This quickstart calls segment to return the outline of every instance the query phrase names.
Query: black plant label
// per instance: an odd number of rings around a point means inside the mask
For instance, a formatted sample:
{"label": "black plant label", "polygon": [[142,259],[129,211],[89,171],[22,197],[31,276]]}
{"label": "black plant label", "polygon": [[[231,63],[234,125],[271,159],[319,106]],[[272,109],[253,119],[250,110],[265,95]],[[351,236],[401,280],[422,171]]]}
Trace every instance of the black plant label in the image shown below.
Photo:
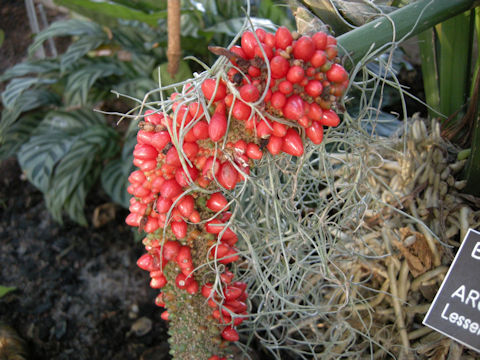
{"label": "black plant label", "polygon": [[480,232],[470,229],[469,230],[459,249],[451,266],[423,321],[423,324],[430,327],[439,332],[480,353]]}

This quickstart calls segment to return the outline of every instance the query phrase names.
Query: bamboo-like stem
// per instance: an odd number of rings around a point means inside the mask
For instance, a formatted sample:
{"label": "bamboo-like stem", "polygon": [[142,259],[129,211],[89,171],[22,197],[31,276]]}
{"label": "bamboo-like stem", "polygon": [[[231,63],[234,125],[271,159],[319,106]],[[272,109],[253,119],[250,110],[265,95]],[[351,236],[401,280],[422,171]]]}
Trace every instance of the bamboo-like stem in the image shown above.
{"label": "bamboo-like stem", "polygon": [[168,5],[167,9],[168,13],[168,18],[167,22],[168,28],[168,46],[167,50],[168,66],[168,71],[172,79],[178,71],[179,63],[181,55],[180,18],[180,0],[168,0]]}
{"label": "bamboo-like stem", "polygon": [[353,65],[362,60],[366,54],[384,49],[389,44],[395,43],[420,33],[435,25],[472,8],[476,5],[478,5],[478,1],[466,0],[422,0],[414,2],[387,15],[380,17],[373,21],[338,37],[339,50],[345,49],[343,55],[347,55]]}

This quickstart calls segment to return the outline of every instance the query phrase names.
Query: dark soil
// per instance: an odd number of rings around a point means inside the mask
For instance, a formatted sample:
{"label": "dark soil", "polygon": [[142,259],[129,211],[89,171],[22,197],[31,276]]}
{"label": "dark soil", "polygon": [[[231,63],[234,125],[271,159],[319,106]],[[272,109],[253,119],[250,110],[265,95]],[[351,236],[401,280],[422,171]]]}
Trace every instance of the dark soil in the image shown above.
{"label": "dark soil", "polygon": [[[117,208],[116,218],[101,228],[81,227],[68,221],[61,225],[54,222],[46,210],[42,194],[21,178],[21,173],[14,159],[2,163],[0,169],[0,285],[14,286],[18,289],[0,299],[0,320],[12,326],[27,343],[32,359],[140,359],[144,353],[144,359],[166,359],[167,348],[163,345],[153,357],[147,355],[166,340],[166,331],[164,323],[160,318],[161,311],[152,303],[157,293],[148,287],[148,276],[136,266],[135,262],[142,252],[142,244],[134,242],[131,230],[124,224],[125,210]],[[109,199],[97,193],[91,204],[99,204]],[[93,205],[87,209],[87,214],[93,214]],[[149,331],[148,321],[144,317],[152,321],[152,325]],[[143,321],[147,324],[134,331]],[[142,330],[147,331],[145,335],[140,334]]]}

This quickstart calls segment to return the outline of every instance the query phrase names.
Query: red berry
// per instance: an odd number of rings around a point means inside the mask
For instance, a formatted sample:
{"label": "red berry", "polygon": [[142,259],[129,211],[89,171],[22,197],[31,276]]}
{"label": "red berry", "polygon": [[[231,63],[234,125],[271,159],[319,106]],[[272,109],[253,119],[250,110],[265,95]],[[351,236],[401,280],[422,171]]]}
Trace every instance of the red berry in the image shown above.
{"label": "red berry", "polygon": [[153,146],[145,144],[137,144],[135,147],[133,154],[134,157],[141,160],[150,160],[154,159],[158,156],[158,152]]}
{"label": "red berry", "polygon": [[193,280],[194,282],[193,278],[189,277],[188,277],[182,273],[179,273],[176,277],[175,281],[176,285],[179,289],[185,289]]}
{"label": "red berry", "polygon": [[179,239],[183,239],[187,234],[188,226],[186,222],[182,220],[178,221],[172,221],[171,224],[171,228],[172,232],[178,240]]}
{"label": "red berry", "polygon": [[157,212],[161,214],[166,213],[169,211],[173,203],[171,199],[169,197],[168,199],[162,196],[158,198],[156,204],[156,208]]}
{"label": "red berry", "polygon": [[201,294],[206,298],[213,297],[214,295],[213,285],[210,283],[204,283],[206,284],[202,286],[201,290]]}
{"label": "red berry", "polygon": [[279,91],[284,94],[286,95],[290,94],[293,90],[293,85],[290,81],[286,80],[285,80],[281,82],[280,82],[278,86]]}
{"label": "red berry", "polygon": [[270,33],[266,33],[264,40],[262,40],[266,45],[273,49],[275,46],[275,35]]}
{"label": "red berry", "polygon": [[241,120],[247,120],[250,118],[252,110],[250,106],[239,100],[236,100],[233,106],[232,113],[232,114],[236,119]]}
{"label": "red berry", "polygon": [[287,131],[287,127],[285,124],[277,122],[273,122],[272,125],[273,130],[272,134],[275,136],[279,137],[283,137],[286,133]]}
{"label": "red berry", "polygon": [[228,203],[227,199],[225,197],[222,193],[218,192],[211,194],[209,198],[206,203],[206,206],[211,210],[215,212],[218,212],[224,210],[229,210],[226,207]]}
{"label": "red berry", "polygon": [[186,291],[191,295],[193,295],[197,293],[199,289],[199,286],[197,281],[193,280],[186,286]]}
{"label": "red berry", "polygon": [[191,266],[192,262],[191,251],[189,246],[183,245],[179,250],[177,256],[175,260],[178,264],[180,268],[184,268],[190,266]]}
{"label": "red berry", "polygon": [[327,43],[327,34],[321,31],[316,33],[312,36],[312,40],[317,50],[325,50]]}
{"label": "red berry", "polygon": [[247,57],[241,46],[235,45],[230,50],[230,51],[244,59],[247,59]]}
{"label": "red berry", "polygon": [[167,130],[164,131],[156,132],[152,135],[150,143],[155,149],[159,152],[163,150],[167,144],[171,142],[171,138]]}
{"label": "red berry", "polygon": [[198,175],[198,171],[196,167],[187,167],[187,173],[183,168],[183,167],[177,169],[175,173],[175,179],[181,187],[186,187],[190,185],[192,180],[193,182],[197,179]]}
{"label": "red berry", "polygon": [[275,108],[280,110],[281,109],[285,106],[286,101],[286,97],[282,92],[278,91],[277,91],[273,93],[270,101],[272,106]]}
{"label": "red berry", "polygon": [[260,97],[260,93],[257,87],[251,84],[246,84],[241,87],[239,91],[242,99],[248,102],[253,102],[257,101]]}
{"label": "red berry", "polygon": [[215,161],[213,156],[210,156],[206,161],[204,166],[202,170],[202,175],[210,179],[213,179],[213,175],[217,176],[220,169],[220,162],[217,158]]}
{"label": "red berry", "polygon": [[165,163],[174,167],[179,167],[181,164],[179,155],[177,150],[175,147],[171,147],[166,154]]}
{"label": "red berry", "polygon": [[329,81],[337,83],[341,83],[348,79],[348,75],[344,68],[341,65],[337,64],[333,64],[326,74]]}
{"label": "red berry", "polygon": [[245,31],[242,35],[241,40],[241,45],[247,59],[252,59],[255,55],[255,46],[257,45],[257,41],[253,32],[249,31]]}
{"label": "red berry", "polygon": [[182,193],[182,189],[175,179],[169,179],[164,182],[160,188],[160,192],[162,196],[168,199],[170,199],[181,194]]}
{"label": "red berry", "polygon": [[[247,147],[247,151],[246,153],[248,157],[252,159],[257,160],[261,159],[263,155],[262,151],[261,151],[259,146],[254,143],[249,143]],[[265,122],[261,122],[261,124],[263,123]]]}
{"label": "red berry", "polygon": [[163,245],[163,256],[166,261],[168,261],[175,260],[181,247],[181,245],[178,241],[168,240]]}
{"label": "red berry", "polygon": [[217,180],[219,184],[223,187],[228,190],[232,190],[235,186],[238,180],[238,173],[237,171],[230,162],[227,161],[223,163],[217,176]]}
{"label": "red berry", "polygon": [[288,154],[295,156],[300,156],[302,155],[304,151],[303,144],[302,140],[297,131],[291,128],[287,130],[287,134],[283,137],[282,151],[283,151]]}
{"label": "red berry", "polygon": [[303,36],[295,42],[293,46],[293,54],[296,59],[300,59],[305,61],[309,61],[313,55],[315,51],[315,46],[311,38],[307,36]]}
{"label": "red berry", "polygon": [[319,68],[325,64],[327,60],[327,56],[324,50],[316,50],[310,60],[310,62],[315,68]]}
{"label": "red berry", "polygon": [[176,207],[180,211],[181,215],[187,218],[191,215],[194,209],[195,203],[195,201],[192,195],[186,195],[179,201]]}
{"label": "red berry", "polygon": [[196,156],[199,150],[199,147],[197,143],[195,142],[184,142],[183,146],[182,147],[184,155],[190,160],[192,161]]}
{"label": "red berry", "polygon": [[[263,43],[261,45],[257,45],[255,48],[255,57],[257,57],[264,60],[265,62],[265,56],[266,55],[267,59],[269,60],[273,57],[274,53],[271,47]],[[264,53],[265,51],[265,55],[261,52],[263,48]]]}
{"label": "red berry", "polygon": [[164,311],[163,313],[162,311],[161,317],[163,320],[168,321],[169,319],[169,315],[168,311]]}
{"label": "red berry", "polygon": [[167,280],[163,274],[162,274],[151,279],[150,283],[150,287],[154,289],[157,289],[162,288],[167,284]]}
{"label": "red berry", "polygon": [[[258,123],[256,127],[256,133],[257,137],[261,139],[265,139],[269,137],[272,133],[273,132],[271,123],[266,119],[261,119]],[[248,152],[247,154],[251,159],[252,157],[248,154]],[[247,149],[247,153],[248,151],[248,147]],[[258,153],[256,150],[254,151]]]}
{"label": "red berry", "polygon": [[213,97],[213,101],[215,101],[222,100],[226,95],[226,87],[224,83],[223,82],[219,82],[217,87],[217,83],[216,79],[207,78],[202,84],[201,88],[204,95],[210,101]]}
{"label": "red berry", "polygon": [[128,178],[128,181],[133,184],[139,184],[143,183],[146,179],[146,178],[143,172],[139,170],[135,170],[137,171],[133,171]]}
{"label": "red berry", "polygon": [[197,139],[201,139],[200,140],[208,138],[209,135],[208,130],[208,125],[207,121],[203,120],[202,120],[198,122],[193,126],[193,133]]}
{"label": "red berry", "polygon": [[323,88],[323,87],[320,81],[316,80],[310,80],[306,86],[305,88],[305,92],[309,95],[314,98],[322,94]]}
{"label": "red berry", "polygon": [[144,270],[149,271],[159,270],[158,269],[158,267],[154,265],[154,260],[153,256],[149,253],[146,253],[141,256],[137,261],[137,266]]}
{"label": "red berry", "polygon": [[281,49],[285,50],[288,46],[292,44],[293,38],[293,37],[291,33],[286,27],[282,26],[277,29],[275,36],[275,45],[277,49]]}
{"label": "red berry", "polygon": [[255,78],[261,75],[261,70],[259,68],[252,65],[248,67],[248,74],[253,78]]}
{"label": "red berry", "polygon": [[323,128],[321,124],[317,121],[313,121],[312,125],[306,129],[306,134],[309,139],[315,144],[317,145],[321,143],[323,139]]}
{"label": "red berry", "polygon": [[270,60],[271,75],[273,79],[277,79],[285,77],[290,67],[289,63],[286,59],[281,56],[275,56]]}
{"label": "red berry", "polygon": [[226,115],[218,112],[215,112],[211,118],[210,122],[208,126],[208,133],[211,140],[215,142],[220,140],[226,133],[227,129],[227,120]]}
{"label": "red berry", "polygon": [[297,83],[301,82],[304,78],[305,77],[305,73],[303,68],[299,66],[292,66],[288,71],[287,76],[287,80],[291,82],[292,83]]}
{"label": "red berry", "polygon": [[310,103],[310,108],[308,113],[307,115],[310,119],[315,121],[319,121],[322,119],[323,115],[323,111],[321,107],[317,104],[316,103],[312,103],[311,105]]}
{"label": "red berry", "polygon": [[292,120],[297,120],[304,115],[305,111],[304,102],[299,95],[293,95],[288,98],[284,107],[283,108],[283,113],[285,117],[286,118]]}
{"label": "red berry", "polygon": [[155,112],[152,110],[146,110],[145,113],[145,121],[152,124],[157,125],[163,124],[162,123],[163,117],[164,119],[163,113],[159,112]]}
{"label": "red berry", "polygon": [[231,327],[232,326],[227,326],[222,332],[221,334],[224,339],[228,341],[234,342],[239,340],[239,336],[236,330]]}
{"label": "red berry", "polygon": [[323,116],[320,122],[322,125],[334,127],[338,126],[340,122],[340,119],[338,115],[332,110],[326,110],[323,112]]}
{"label": "red berry", "polygon": [[228,286],[224,291],[225,300],[227,301],[231,301],[235,300],[241,296],[243,292],[243,290],[237,287],[233,286]]}

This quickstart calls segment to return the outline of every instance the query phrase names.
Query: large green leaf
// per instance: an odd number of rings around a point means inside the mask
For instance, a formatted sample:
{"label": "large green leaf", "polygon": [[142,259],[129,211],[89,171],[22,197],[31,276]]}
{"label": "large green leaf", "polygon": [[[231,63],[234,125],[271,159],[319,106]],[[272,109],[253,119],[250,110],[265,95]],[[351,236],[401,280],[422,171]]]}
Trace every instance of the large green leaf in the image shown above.
{"label": "large green leaf", "polygon": [[41,114],[37,113],[33,113],[21,117],[11,126],[5,131],[4,137],[5,141],[1,144],[0,149],[0,159],[7,158],[14,155],[20,148],[24,143],[26,143],[31,135],[37,127],[39,123],[41,118]]}
{"label": "large green leaf", "polygon": [[31,56],[44,41],[55,36],[83,36],[87,35],[92,36],[102,36],[104,32],[101,26],[91,21],[76,19],[69,19],[71,20],[57,21],[52,23],[51,26],[37,34],[33,43],[29,48],[29,55]]}
{"label": "large green leaf", "polygon": [[39,134],[47,134],[52,131],[61,131],[68,135],[75,135],[87,128],[92,126],[103,125],[105,121],[104,117],[100,114],[88,108],[81,108],[74,111],[60,110],[52,111],[48,113],[39,126],[36,131]]}
{"label": "large green leaf", "polygon": [[52,104],[53,105],[59,105],[59,97],[55,94],[49,91],[42,89],[30,89],[25,91],[16,99],[15,104],[11,109],[5,108],[2,112],[0,126],[0,144],[4,139],[4,133],[9,126],[15,122],[22,113],[43,106]]}
{"label": "large green leaf", "polygon": [[68,151],[73,143],[73,139],[65,136],[63,132],[57,130],[49,133],[33,136],[20,149],[18,153],[18,160],[21,167],[30,182],[42,192],[46,192],[50,187],[50,181],[56,164]]}
{"label": "large green leaf", "polygon": [[167,12],[165,11],[146,12],[127,6],[104,1],[78,0],[56,0],[56,4],[65,6],[77,13],[92,19],[97,22],[107,26],[113,26],[118,23],[118,19],[131,20],[135,20],[143,22],[151,26],[156,26],[159,18],[167,18]]}
{"label": "large green leaf", "polygon": [[61,57],[60,62],[62,73],[79,59],[90,51],[95,49],[101,45],[104,42],[108,40],[106,33],[102,33],[101,35],[85,36],[81,37],[76,41],[71,44],[67,50]]}
{"label": "large green leaf", "polygon": [[58,62],[50,60],[33,60],[31,61],[26,61],[18,64],[6,70],[2,76],[0,76],[0,81],[5,81],[17,77],[21,77],[30,74],[41,74],[50,72],[58,70],[59,66]]}
{"label": "large green leaf", "polygon": [[61,222],[62,216],[62,210],[65,208],[70,217],[81,224],[86,225],[86,221],[83,212],[86,194],[97,179],[100,172],[100,165],[106,159],[114,155],[118,145],[117,141],[118,139],[117,133],[112,129],[101,125],[88,127],[84,132],[73,138],[73,143],[68,152],[59,160],[52,177],[50,185],[45,195],[47,205],[52,215],[56,220]]}
{"label": "large green leaf", "polygon": [[71,106],[74,105],[82,105],[86,104],[90,89],[99,78],[110,76],[114,74],[118,75],[122,75],[122,70],[115,63],[91,63],[77,69],[72,73],[68,77],[64,95],[65,103]]}
{"label": "large green leaf", "polygon": [[34,85],[51,84],[56,82],[56,79],[47,79],[35,77],[25,77],[23,78],[16,78],[10,81],[2,94],[2,100],[4,107],[9,108],[13,108],[14,104],[18,103],[17,99],[23,92],[29,88]]}

